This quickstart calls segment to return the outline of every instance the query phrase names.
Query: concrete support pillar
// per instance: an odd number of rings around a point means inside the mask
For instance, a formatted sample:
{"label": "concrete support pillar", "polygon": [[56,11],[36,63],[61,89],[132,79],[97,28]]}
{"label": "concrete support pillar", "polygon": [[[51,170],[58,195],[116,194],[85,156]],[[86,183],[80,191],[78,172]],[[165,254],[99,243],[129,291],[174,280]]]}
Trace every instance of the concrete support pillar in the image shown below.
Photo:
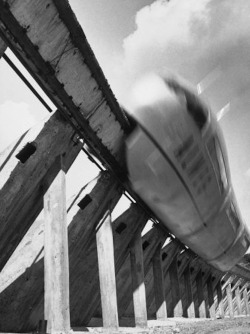
{"label": "concrete support pillar", "polygon": [[45,222],[44,245],[44,265],[45,287],[45,309],[44,314],[47,321],[47,333],[53,333],[57,332],[64,333],[69,333],[70,329],[69,296],[69,275],[68,252],[67,216],[66,209],[65,175],[60,156],[60,158],[55,162],[61,165],[61,170],[49,186],[44,196],[44,216]]}
{"label": "concrete support pillar", "polygon": [[241,299],[241,290],[239,286],[235,289],[236,306],[237,310],[237,314],[240,315],[242,314]]}
{"label": "concrete support pillar", "polygon": [[174,317],[179,316],[179,317],[183,315],[183,310],[181,297],[180,292],[180,287],[178,273],[177,260],[177,256],[175,256],[175,257],[170,265],[169,269],[170,285],[172,298],[172,302],[171,306],[170,315],[173,314]]}
{"label": "concrete support pillar", "polygon": [[203,318],[207,317],[206,316],[206,311],[205,300],[203,290],[203,286],[202,271],[200,270],[197,274],[195,279],[196,281],[197,294],[198,308],[198,317]]}
{"label": "concrete support pillar", "polygon": [[231,283],[229,283],[226,287],[226,293],[227,297],[228,305],[229,314],[230,318],[234,318],[234,313],[233,300],[232,296]]}
{"label": "concrete support pillar", "polygon": [[184,286],[185,288],[184,293],[185,295],[183,299],[184,300],[187,302],[183,305],[183,316],[191,318],[191,317],[195,317],[195,312],[193,296],[192,287],[191,277],[190,270],[190,266],[189,263],[183,274],[184,282]]}
{"label": "concrete support pillar", "polygon": [[111,213],[109,209],[108,209],[96,233],[97,250],[98,260],[99,275],[100,285],[101,299],[102,311],[103,327],[107,329],[118,329],[118,311],[117,306],[116,283],[115,273],[114,256],[114,250],[113,237],[111,217]]}
{"label": "concrete support pillar", "polygon": [[217,299],[218,303],[218,310],[221,318],[224,319],[225,315],[223,299],[221,284],[221,281],[219,281],[216,286]]}
{"label": "concrete support pillar", "polygon": [[157,249],[155,254],[153,258],[153,265],[154,285],[155,302],[156,310],[156,319],[162,321],[168,320],[167,319],[167,312],[165,296],[164,283],[163,273],[162,269],[161,250],[162,245],[160,244]]}
{"label": "concrete support pillar", "polygon": [[209,317],[213,319],[217,318],[216,317],[215,306],[214,298],[213,287],[213,282],[212,277],[210,274],[207,280],[207,287],[208,299]]}
{"label": "concrete support pillar", "polygon": [[248,297],[247,288],[245,287],[243,291],[243,295],[245,310],[245,314],[248,315],[250,314],[249,305],[249,301]]}
{"label": "concrete support pillar", "polygon": [[130,253],[131,269],[132,280],[133,300],[134,309],[135,323],[136,327],[143,327],[143,328],[147,327],[147,314],[146,299],[146,295],[144,279],[144,274],[143,253],[141,235],[140,230],[136,235],[131,245]]}

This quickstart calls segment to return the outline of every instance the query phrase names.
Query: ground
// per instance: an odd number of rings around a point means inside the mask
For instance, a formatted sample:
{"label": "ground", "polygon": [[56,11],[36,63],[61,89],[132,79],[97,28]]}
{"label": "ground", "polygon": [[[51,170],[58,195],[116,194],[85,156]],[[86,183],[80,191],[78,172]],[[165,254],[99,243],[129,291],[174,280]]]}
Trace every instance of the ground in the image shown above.
{"label": "ground", "polygon": [[176,319],[176,327],[172,329],[172,333],[189,334],[233,334],[250,333],[250,317],[238,317],[234,319],[224,319],[197,321],[183,321]]}
{"label": "ground", "polygon": [[[130,334],[243,334],[250,333],[250,317],[240,316],[242,317],[236,317],[233,319],[225,318],[227,319],[220,319],[212,320],[208,319],[204,320],[200,319],[173,318],[170,318],[169,321],[160,324],[155,321],[149,321],[148,324],[149,328],[145,329],[145,330],[137,328],[131,327],[120,327],[118,332],[112,331],[108,333],[123,334],[127,333]],[[87,331],[91,332],[94,334],[106,333],[101,327],[97,328],[87,328]],[[83,334],[83,332],[80,333],[76,331],[77,334]]]}

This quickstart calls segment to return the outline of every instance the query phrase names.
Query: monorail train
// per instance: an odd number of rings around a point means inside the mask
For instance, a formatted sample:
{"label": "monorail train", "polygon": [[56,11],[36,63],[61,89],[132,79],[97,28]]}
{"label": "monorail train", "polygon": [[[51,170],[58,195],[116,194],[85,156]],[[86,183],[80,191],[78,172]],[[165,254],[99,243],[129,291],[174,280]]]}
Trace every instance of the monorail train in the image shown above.
{"label": "monorail train", "polygon": [[126,142],[126,159],[130,182],[135,191],[143,200],[163,224],[181,241],[210,264],[222,271],[226,271],[233,267],[244,255],[250,244],[250,234],[239,213],[231,183],[225,144],[217,121],[209,109],[192,90],[175,79],[156,75],[152,75],[148,82],[148,86],[144,93],[143,99],[137,103],[132,112],[136,125]]}

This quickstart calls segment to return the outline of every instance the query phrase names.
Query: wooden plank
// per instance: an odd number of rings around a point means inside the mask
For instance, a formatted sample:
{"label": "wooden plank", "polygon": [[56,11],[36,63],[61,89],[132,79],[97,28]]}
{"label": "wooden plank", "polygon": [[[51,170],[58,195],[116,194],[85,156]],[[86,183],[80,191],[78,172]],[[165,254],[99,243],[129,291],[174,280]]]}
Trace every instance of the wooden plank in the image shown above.
{"label": "wooden plank", "polygon": [[165,297],[164,281],[162,267],[162,258],[161,254],[162,244],[159,244],[154,255],[153,260],[153,265],[154,287],[155,299],[156,315],[156,319],[162,321],[168,320],[167,319],[167,309]]}
{"label": "wooden plank", "polygon": [[70,327],[69,294],[69,275],[68,252],[68,240],[66,202],[66,187],[65,174],[61,155],[59,161],[55,161],[60,165],[61,170],[50,185],[44,196],[44,216],[45,222],[44,245],[44,264],[45,286],[45,291],[44,314],[47,321],[47,331],[50,333],[60,332],[61,333],[70,333]]}
{"label": "wooden plank", "polygon": [[111,215],[109,208],[107,208],[107,212],[97,228],[96,236],[97,244],[98,264],[101,296],[102,310],[103,327],[107,329],[118,329],[118,311],[117,306],[116,285],[115,274],[114,255],[114,251]]}
{"label": "wooden plank", "polygon": [[143,253],[142,246],[141,234],[139,231],[135,236],[132,244],[130,249],[131,271],[132,278],[133,294],[133,301],[134,309],[135,323],[136,327],[140,327],[144,328],[147,327],[147,314],[146,295],[144,279]]}

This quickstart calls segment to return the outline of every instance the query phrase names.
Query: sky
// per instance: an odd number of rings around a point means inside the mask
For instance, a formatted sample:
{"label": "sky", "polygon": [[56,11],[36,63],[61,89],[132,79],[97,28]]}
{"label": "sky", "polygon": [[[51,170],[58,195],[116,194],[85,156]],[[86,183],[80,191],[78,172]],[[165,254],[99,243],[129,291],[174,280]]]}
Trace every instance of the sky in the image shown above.
{"label": "sky", "polygon": [[[200,95],[210,106],[213,112],[220,115],[220,123],[225,139],[228,152],[232,181],[239,207],[243,218],[250,227],[250,119],[250,96],[248,92],[250,88],[250,77],[249,73],[250,65],[250,1],[242,0],[173,0],[169,1],[157,0],[68,0],[82,27],[100,65],[118,101],[127,108],[130,108],[129,90],[136,80],[147,72],[164,69],[183,77],[199,89]],[[1,90],[0,103],[0,150],[26,129],[48,115],[48,113],[35,98],[18,80],[2,59],[0,65],[0,86],[5,88]],[[80,162],[76,166],[73,174],[77,173],[83,180],[87,173],[92,176],[92,167],[81,155]],[[15,124],[10,125],[11,119],[16,119]],[[75,189],[72,181],[71,186],[73,193]],[[85,167],[79,169],[79,164]]]}

